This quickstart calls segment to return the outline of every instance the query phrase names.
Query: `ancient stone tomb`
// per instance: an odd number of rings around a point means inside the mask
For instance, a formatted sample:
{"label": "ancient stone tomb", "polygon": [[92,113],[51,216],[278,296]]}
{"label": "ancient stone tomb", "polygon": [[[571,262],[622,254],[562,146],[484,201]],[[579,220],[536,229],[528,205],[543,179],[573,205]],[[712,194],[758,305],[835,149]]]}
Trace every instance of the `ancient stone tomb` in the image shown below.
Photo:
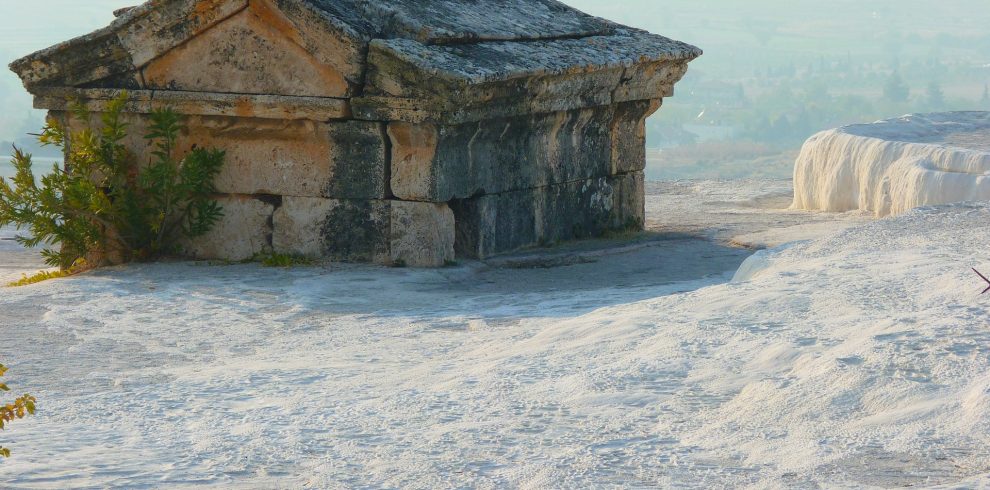
{"label": "ancient stone tomb", "polygon": [[215,146],[227,150],[227,165],[216,183],[226,218],[209,234],[188,245],[191,256],[237,260],[270,251],[343,260],[437,267],[456,258],[482,258],[524,247],[644,226],[645,118],[655,112],[701,51],[692,46],[587,15],[552,0],[157,0],[117,12],[118,18],[106,28],[31,55],[10,65],[35,97],[35,105],[63,119],[70,97],[98,112],[122,88],[131,94],[127,115],[134,136],[128,147],[145,161],[149,150],[141,137],[150,110],[168,105],[187,115],[181,147]]}

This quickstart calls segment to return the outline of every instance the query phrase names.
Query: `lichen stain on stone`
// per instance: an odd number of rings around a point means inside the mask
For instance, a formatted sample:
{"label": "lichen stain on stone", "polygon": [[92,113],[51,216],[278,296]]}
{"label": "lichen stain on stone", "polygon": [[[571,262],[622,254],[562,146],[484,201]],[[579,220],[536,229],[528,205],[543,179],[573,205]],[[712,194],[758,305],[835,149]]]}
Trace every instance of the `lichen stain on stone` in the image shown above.
{"label": "lichen stain on stone", "polygon": [[384,208],[386,204],[382,201],[343,201],[338,205],[330,210],[322,226],[321,233],[324,255],[343,261],[376,261],[388,255],[388,246],[390,222],[389,215]]}
{"label": "lichen stain on stone", "polygon": [[329,158],[330,177],[327,181],[323,195],[330,197],[345,198],[384,198],[387,192],[386,175],[388,171],[388,158],[385,137],[384,123],[356,121],[328,123],[328,136],[331,142],[331,148]]}

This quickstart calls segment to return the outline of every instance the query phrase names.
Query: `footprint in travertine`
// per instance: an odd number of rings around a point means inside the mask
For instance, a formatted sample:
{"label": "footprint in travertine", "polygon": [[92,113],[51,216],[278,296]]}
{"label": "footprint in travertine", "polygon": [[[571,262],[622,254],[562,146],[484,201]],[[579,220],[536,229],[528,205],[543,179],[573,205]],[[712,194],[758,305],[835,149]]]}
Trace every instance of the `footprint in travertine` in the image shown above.
{"label": "footprint in travertine", "polygon": [[891,452],[884,449],[880,440],[874,445],[869,445],[820,467],[816,471],[824,475],[840,475],[849,481],[864,486],[887,488],[900,487],[949,485],[977,472],[973,469],[952,462],[966,459],[972,452],[964,449],[947,450],[943,452],[925,451],[914,454]]}
{"label": "footprint in travertine", "polygon": [[851,356],[849,357],[840,358],[836,359],[839,364],[844,367],[851,366],[858,366],[863,364],[864,360],[861,356]]}

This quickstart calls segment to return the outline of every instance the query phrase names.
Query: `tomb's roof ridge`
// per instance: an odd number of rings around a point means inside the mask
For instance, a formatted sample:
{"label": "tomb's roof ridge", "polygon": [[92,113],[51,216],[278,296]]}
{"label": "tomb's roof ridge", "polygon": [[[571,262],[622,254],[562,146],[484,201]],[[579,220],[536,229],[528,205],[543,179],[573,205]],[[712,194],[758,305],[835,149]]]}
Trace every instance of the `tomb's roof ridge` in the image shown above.
{"label": "tomb's roof ridge", "polygon": [[426,44],[449,44],[496,41],[539,40],[605,35],[613,32],[617,25],[607,20],[591,16],[555,0],[299,0],[355,26],[372,27],[375,31],[372,37],[386,39],[410,39]]}

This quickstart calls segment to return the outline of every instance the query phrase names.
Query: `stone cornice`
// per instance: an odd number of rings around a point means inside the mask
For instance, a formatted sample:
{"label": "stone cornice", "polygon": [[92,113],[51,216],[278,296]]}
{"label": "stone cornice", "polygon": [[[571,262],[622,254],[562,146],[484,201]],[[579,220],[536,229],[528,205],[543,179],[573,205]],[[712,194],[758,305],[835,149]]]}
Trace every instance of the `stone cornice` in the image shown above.
{"label": "stone cornice", "polygon": [[[229,116],[269,119],[325,121],[347,119],[352,116],[349,101],[345,99],[318,97],[305,97],[270,95],[233,94],[148,90],[130,90],[127,112],[143,114],[165,107],[171,107],[184,115]],[[45,88],[37,90],[34,103],[35,108],[62,111],[70,109],[73,100],[82,103],[89,111],[99,112],[105,109],[110,100],[120,94],[120,90],[108,89]]]}

